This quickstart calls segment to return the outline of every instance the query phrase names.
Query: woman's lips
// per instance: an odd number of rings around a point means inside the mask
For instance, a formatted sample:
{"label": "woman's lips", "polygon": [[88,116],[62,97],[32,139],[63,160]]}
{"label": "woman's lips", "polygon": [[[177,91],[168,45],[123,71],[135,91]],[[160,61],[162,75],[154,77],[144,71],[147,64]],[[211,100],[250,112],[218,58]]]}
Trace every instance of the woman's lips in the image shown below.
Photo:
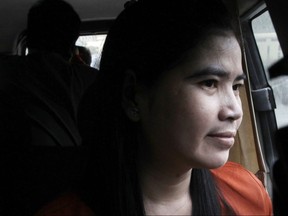
{"label": "woman's lips", "polygon": [[233,145],[235,140],[234,138],[236,134],[236,132],[232,132],[228,131],[226,132],[220,132],[209,134],[207,135],[221,148],[226,149],[230,149]]}

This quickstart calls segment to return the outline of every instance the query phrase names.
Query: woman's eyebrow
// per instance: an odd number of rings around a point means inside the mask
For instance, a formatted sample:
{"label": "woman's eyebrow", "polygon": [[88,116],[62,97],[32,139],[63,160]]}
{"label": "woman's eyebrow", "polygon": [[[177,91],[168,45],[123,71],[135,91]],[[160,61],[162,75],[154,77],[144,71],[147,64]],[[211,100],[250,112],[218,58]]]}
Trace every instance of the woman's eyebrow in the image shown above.
{"label": "woman's eyebrow", "polygon": [[[189,79],[194,78],[200,78],[204,76],[208,76],[210,75],[217,76],[222,78],[223,77],[227,77],[227,79],[230,75],[230,73],[222,69],[213,67],[208,67],[206,68],[205,68],[195,72],[189,76]],[[241,75],[237,76],[235,80],[241,80],[246,79],[246,76],[243,72]]]}
{"label": "woman's eyebrow", "polygon": [[237,76],[235,80],[237,81],[242,80],[246,80],[247,78],[247,77],[243,72],[241,75]]}

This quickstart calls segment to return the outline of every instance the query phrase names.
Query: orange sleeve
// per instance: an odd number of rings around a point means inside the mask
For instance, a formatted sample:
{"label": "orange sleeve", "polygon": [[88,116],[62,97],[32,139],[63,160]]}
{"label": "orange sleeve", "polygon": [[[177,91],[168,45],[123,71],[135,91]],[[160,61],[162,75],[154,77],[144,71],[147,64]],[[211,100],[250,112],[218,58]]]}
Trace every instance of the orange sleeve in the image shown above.
{"label": "orange sleeve", "polygon": [[263,185],[260,181],[254,174],[247,170],[239,164],[231,162],[228,162],[222,167],[211,171],[215,178],[217,184],[223,195],[226,200],[236,212],[237,214],[242,215],[273,215],[272,204],[271,200],[266,190]]}
{"label": "orange sleeve", "polygon": [[95,216],[95,215],[90,208],[75,195],[73,194],[67,194],[62,196],[61,196],[55,200],[41,208],[34,216],[84,216]]}

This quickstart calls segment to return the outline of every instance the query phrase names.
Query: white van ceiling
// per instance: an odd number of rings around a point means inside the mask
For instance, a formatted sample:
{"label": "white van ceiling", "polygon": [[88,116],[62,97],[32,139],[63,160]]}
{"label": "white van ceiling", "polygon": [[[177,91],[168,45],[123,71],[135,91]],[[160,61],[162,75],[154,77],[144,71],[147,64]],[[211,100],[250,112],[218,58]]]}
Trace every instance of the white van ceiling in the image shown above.
{"label": "white van ceiling", "polygon": [[[36,0],[0,0],[0,53],[12,51],[18,34],[24,30],[26,26],[26,19],[27,13],[32,4],[36,2]],[[74,8],[76,10],[83,21],[88,20],[95,20],[108,19],[116,17],[123,8],[124,3],[128,0],[67,0]],[[253,5],[258,0],[238,0],[238,4],[245,5],[245,8],[249,7],[249,5]]]}
{"label": "white van ceiling", "polygon": [[[0,52],[11,52],[14,46],[15,40],[17,39],[17,35],[25,29],[26,25],[26,19],[29,8],[37,1],[35,0],[0,0]],[[115,17],[121,11],[126,0],[67,0],[74,8],[78,13],[82,20],[106,19]]]}

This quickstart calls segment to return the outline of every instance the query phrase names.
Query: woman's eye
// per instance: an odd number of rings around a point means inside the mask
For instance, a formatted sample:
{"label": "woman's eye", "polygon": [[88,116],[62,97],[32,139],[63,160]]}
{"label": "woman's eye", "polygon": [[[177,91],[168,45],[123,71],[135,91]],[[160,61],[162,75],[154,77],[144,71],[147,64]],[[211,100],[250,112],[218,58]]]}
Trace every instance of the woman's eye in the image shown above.
{"label": "woman's eye", "polygon": [[210,79],[212,80],[205,80],[199,83],[202,85],[202,86],[210,88],[215,88],[217,83],[217,81],[215,80]]}
{"label": "woman's eye", "polygon": [[244,84],[241,83],[233,85],[233,91],[238,91],[243,85]]}

